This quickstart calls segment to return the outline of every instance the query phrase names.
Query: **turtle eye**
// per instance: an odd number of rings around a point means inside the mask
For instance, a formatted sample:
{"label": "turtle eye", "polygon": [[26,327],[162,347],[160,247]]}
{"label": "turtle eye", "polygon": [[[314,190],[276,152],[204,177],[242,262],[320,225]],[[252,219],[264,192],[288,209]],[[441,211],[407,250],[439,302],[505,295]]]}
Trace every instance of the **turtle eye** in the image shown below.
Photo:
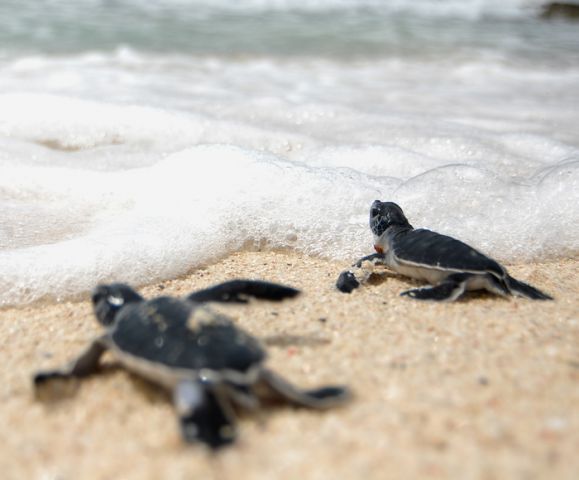
{"label": "turtle eye", "polygon": [[107,298],[107,303],[108,303],[114,306],[120,306],[124,304],[124,299],[121,297],[113,295],[109,295]]}
{"label": "turtle eye", "polygon": [[371,211],[371,216],[373,217],[378,216],[380,212],[379,211],[377,208],[372,208]]}

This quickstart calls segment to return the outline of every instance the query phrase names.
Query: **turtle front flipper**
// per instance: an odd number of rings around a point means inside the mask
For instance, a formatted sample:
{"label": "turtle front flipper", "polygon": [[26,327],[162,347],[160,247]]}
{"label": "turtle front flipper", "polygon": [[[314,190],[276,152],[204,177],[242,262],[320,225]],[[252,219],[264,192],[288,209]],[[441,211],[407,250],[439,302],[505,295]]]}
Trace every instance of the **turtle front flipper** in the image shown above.
{"label": "turtle front flipper", "polygon": [[287,298],[292,298],[298,295],[301,291],[287,286],[263,281],[238,279],[222,283],[209,288],[194,292],[187,296],[188,300],[199,303],[208,302],[235,303],[247,303],[249,298],[263,299],[273,301],[280,301]]}
{"label": "turtle front flipper", "polygon": [[359,268],[363,268],[367,266],[371,265],[372,267],[378,265],[385,265],[385,253],[374,253],[363,257],[356,262],[352,267]]}
{"label": "turtle front flipper", "polygon": [[506,280],[509,290],[513,295],[535,300],[553,300],[553,297],[539,290],[532,286],[521,281],[519,281],[509,275],[508,274]]}
{"label": "turtle front flipper", "polygon": [[189,443],[202,442],[214,450],[232,443],[236,437],[236,431],[234,417],[232,409],[225,397],[217,390],[199,381],[183,381],[176,386],[174,393],[174,403],[179,419],[183,439]]}
{"label": "turtle front flipper", "polygon": [[382,253],[375,253],[370,255],[363,257],[352,266],[352,270],[343,271],[339,276],[336,282],[336,288],[344,293],[350,293],[362,284],[366,282],[373,272],[376,265],[385,265],[385,255]]}
{"label": "turtle front flipper", "polygon": [[36,387],[52,379],[60,378],[81,377],[88,376],[96,371],[101,357],[107,348],[105,337],[100,337],[92,342],[77,358],[64,368],[39,372],[34,375],[33,380]]}
{"label": "turtle front flipper", "polygon": [[435,286],[426,287],[408,290],[401,293],[400,296],[408,296],[414,299],[432,301],[454,301],[463,294],[467,286],[467,282],[471,276],[470,274],[456,274],[448,276],[442,283]]}
{"label": "turtle front flipper", "polygon": [[260,375],[260,384],[269,390],[269,395],[285,402],[300,406],[316,409],[326,409],[341,405],[350,400],[352,396],[349,390],[343,386],[328,386],[307,390],[303,390],[296,387],[269,369],[263,369]]}

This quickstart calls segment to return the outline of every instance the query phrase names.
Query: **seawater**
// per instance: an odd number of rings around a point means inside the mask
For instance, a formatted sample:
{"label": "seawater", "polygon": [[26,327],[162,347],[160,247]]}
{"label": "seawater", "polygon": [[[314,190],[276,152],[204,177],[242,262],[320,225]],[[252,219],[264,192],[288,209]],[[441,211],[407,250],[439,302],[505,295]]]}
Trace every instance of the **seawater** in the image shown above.
{"label": "seawater", "polygon": [[375,198],[399,202],[414,225],[454,235],[506,263],[578,257],[579,251],[579,37],[577,24],[538,20],[540,2],[529,0],[393,1],[365,0],[244,0],[240,1],[164,0],[141,2],[136,0],[2,1],[0,11],[0,305],[13,305],[44,299],[64,299],[90,290],[99,282],[126,281],[137,285],[174,277],[244,248],[284,248],[348,262],[372,251],[367,209]]}

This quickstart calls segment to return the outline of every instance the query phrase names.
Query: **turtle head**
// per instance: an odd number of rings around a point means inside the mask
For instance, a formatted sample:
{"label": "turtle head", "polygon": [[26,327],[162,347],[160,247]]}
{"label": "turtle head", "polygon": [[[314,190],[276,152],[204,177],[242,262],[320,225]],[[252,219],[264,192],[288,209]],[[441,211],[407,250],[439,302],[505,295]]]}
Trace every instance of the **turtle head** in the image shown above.
{"label": "turtle head", "polygon": [[412,228],[402,210],[396,203],[390,202],[382,202],[376,199],[372,204],[370,211],[370,227],[376,239],[382,236],[387,229],[393,226],[407,227]]}
{"label": "turtle head", "polygon": [[120,283],[114,283],[106,285],[100,285],[96,287],[92,294],[92,300],[93,306],[97,319],[101,325],[106,327],[110,326],[114,323],[117,312],[127,304],[143,301],[142,297],[128,285]]}

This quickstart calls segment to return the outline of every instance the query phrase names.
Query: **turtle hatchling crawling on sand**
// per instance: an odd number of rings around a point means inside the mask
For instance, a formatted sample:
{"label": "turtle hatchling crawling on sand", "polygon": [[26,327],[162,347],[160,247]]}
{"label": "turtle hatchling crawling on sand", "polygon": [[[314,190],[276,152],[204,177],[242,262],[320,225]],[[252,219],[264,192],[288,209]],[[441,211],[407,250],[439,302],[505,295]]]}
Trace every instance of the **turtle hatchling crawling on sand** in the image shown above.
{"label": "turtle hatchling crawling on sand", "polygon": [[342,272],[337,281],[337,288],[343,292],[349,293],[369,278],[375,265],[384,265],[398,273],[412,278],[428,282],[431,286],[409,290],[401,293],[419,300],[454,301],[467,290],[484,290],[504,296],[513,295],[536,300],[552,300],[552,297],[529,285],[511,277],[499,263],[459,240],[425,229],[414,229],[405,216],[401,208],[395,203],[375,200],[370,208],[370,227],[374,236],[374,247],[377,253],[362,258],[354,266],[355,270]]}
{"label": "turtle hatchling crawling on sand", "polygon": [[128,285],[116,283],[97,287],[93,293],[92,300],[98,322],[106,329],[103,335],[95,339],[81,355],[65,368],[40,372],[33,377],[36,388],[53,378],[84,377],[96,371],[102,354],[108,349],[121,365],[132,372],[164,387],[172,393],[184,440],[188,442],[202,442],[214,449],[233,442],[236,436],[234,408],[254,410],[260,406],[260,400],[267,398],[314,409],[323,409],[344,403],[349,397],[348,389],[338,386],[330,386],[309,390],[298,389],[264,366],[266,353],[256,339],[233,324],[231,320],[208,309],[203,303],[211,301],[224,302],[245,302],[248,297],[278,300],[297,295],[299,291],[289,287],[260,281],[236,280],[190,294],[187,298],[162,297],[146,300]]}

